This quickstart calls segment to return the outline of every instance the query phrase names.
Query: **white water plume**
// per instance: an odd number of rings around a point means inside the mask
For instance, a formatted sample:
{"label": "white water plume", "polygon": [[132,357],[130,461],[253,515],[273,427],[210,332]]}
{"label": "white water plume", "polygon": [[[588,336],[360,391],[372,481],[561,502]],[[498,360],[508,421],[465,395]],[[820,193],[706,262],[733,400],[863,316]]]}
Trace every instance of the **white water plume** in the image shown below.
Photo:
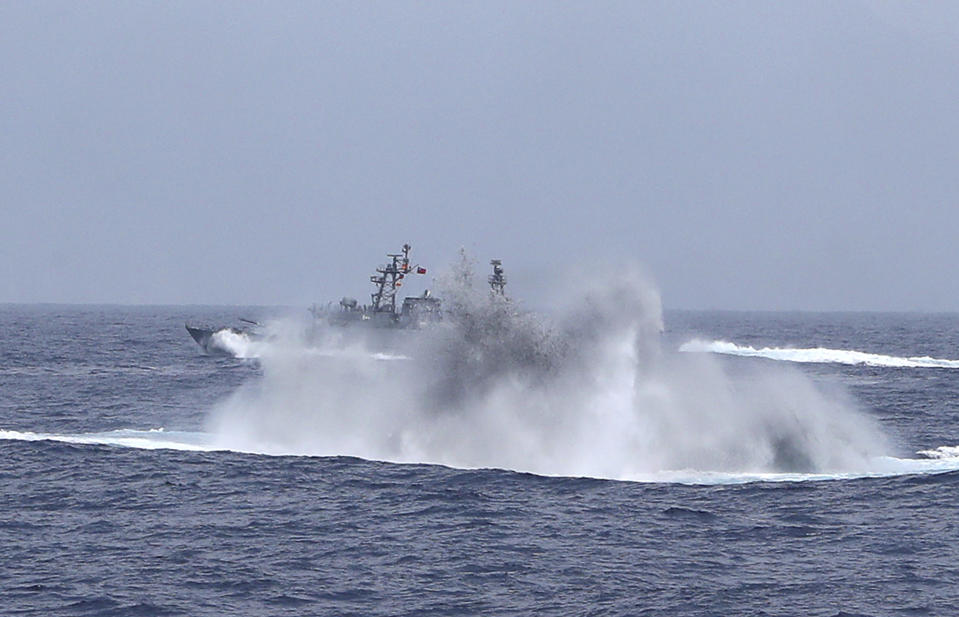
{"label": "white water plume", "polygon": [[[317,342],[276,336],[260,355],[263,378],[247,385],[213,411],[208,424],[217,447],[254,452],[353,456],[390,461],[439,463],[459,467],[497,467],[543,474],[638,479],[666,472],[777,473],[868,473],[890,449],[874,422],[843,395],[823,392],[799,372],[776,366],[748,367],[735,375],[713,356],[669,353],[659,345],[662,318],[658,294],[635,269],[600,276],[592,270],[587,287],[549,319],[519,310],[514,303],[472,287],[469,268],[460,266],[442,280],[441,296],[449,312],[444,322],[419,331],[322,329]],[[376,353],[406,360],[382,361]]]}
{"label": "white water plume", "polygon": [[797,363],[818,363],[871,366],[893,368],[945,368],[954,369],[959,368],[959,360],[942,359],[925,356],[901,357],[850,350],[823,348],[784,348],[770,347],[756,348],[749,346],[743,346],[727,341],[706,341],[695,339],[685,343],[680,347],[680,351],[689,352],[702,352],[749,357],[757,357]]}

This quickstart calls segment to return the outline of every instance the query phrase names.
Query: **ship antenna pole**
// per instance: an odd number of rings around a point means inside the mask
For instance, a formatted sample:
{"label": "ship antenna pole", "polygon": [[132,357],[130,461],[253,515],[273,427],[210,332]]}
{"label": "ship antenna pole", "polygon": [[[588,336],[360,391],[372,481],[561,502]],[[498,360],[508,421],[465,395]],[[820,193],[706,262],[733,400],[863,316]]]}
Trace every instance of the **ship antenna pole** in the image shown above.
{"label": "ship antenna pole", "polygon": [[[369,279],[377,286],[377,290],[372,295],[373,308],[374,312],[385,311],[395,314],[396,310],[396,288],[401,285],[401,281],[409,271],[409,252],[412,247],[408,244],[404,244],[400,254],[388,254],[390,262],[376,270],[379,276],[374,275]],[[385,299],[389,304],[384,304]]]}

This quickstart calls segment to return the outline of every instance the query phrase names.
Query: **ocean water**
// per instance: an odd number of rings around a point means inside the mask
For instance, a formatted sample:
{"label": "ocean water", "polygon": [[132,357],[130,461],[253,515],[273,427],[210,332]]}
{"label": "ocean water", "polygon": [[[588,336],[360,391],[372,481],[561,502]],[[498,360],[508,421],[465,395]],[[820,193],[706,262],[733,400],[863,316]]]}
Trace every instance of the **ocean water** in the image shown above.
{"label": "ocean water", "polygon": [[184,321],[234,325],[238,316],[283,323],[276,308],[43,306],[0,306],[0,615],[950,615],[959,600],[959,315],[667,312],[656,340],[652,361],[612,337],[583,365],[554,369],[560,355],[517,359],[484,342],[482,349],[509,373],[450,368],[477,354],[450,354],[424,366],[414,350],[325,339],[291,348],[276,324],[265,338],[231,342],[233,354],[206,356],[184,331]]}

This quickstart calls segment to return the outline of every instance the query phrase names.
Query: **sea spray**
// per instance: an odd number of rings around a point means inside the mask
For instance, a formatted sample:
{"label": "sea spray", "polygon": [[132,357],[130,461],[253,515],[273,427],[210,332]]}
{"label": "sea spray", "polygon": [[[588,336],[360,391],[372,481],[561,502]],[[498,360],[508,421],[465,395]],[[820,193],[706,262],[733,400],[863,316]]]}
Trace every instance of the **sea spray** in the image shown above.
{"label": "sea spray", "polygon": [[448,313],[444,322],[419,330],[336,329],[322,326],[313,340],[276,335],[260,353],[263,375],[214,409],[208,424],[219,445],[233,449],[290,454],[349,455],[392,461],[439,463],[463,467],[498,467],[539,473],[629,479],[669,470],[736,472],[862,472],[889,449],[877,426],[845,397],[825,392],[802,374],[782,366],[756,366],[734,373],[716,357],[669,352],[661,346],[662,314],[658,294],[637,267],[603,275],[595,267],[582,280],[588,283],[548,316],[532,314],[521,305],[474,285],[469,261],[463,261],[439,279],[439,291]]}

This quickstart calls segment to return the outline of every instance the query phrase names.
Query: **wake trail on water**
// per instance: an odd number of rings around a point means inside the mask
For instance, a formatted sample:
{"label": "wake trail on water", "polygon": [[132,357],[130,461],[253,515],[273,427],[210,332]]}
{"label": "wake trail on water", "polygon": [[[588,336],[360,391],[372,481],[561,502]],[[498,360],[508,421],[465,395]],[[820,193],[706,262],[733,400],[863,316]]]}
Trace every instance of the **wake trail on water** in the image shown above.
{"label": "wake trail on water", "polygon": [[72,434],[45,433],[5,430],[0,429],[0,440],[17,441],[51,441],[74,444],[119,446],[132,448],[153,450],[160,449],[191,451],[213,451],[217,450],[209,434],[196,432],[174,431],[168,432],[160,428],[144,430],[127,429],[99,432]]}
{"label": "wake trail on water", "polygon": [[857,365],[893,368],[936,368],[955,369],[959,368],[959,360],[941,359],[926,356],[900,357],[853,350],[832,349],[819,347],[815,348],[789,348],[767,347],[757,348],[745,346],[722,340],[707,341],[694,339],[681,345],[679,351],[686,352],[710,353],[746,357],[755,357],[787,362],[800,363]]}

